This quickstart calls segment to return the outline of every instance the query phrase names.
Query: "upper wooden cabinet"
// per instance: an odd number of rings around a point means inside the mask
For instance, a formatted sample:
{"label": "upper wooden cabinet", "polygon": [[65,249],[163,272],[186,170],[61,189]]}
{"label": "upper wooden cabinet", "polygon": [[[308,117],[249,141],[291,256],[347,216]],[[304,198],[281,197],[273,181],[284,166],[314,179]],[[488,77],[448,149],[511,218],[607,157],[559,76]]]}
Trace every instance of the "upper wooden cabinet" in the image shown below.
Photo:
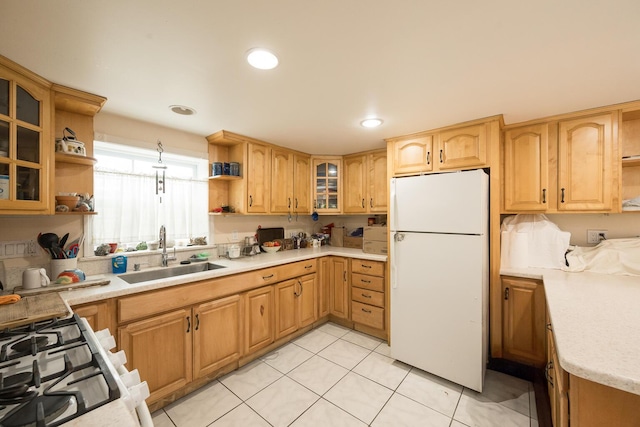
{"label": "upper wooden cabinet", "polygon": [[519,126],[509,127],[505,130],[502,152],[504,167],[502,211],[508,212],[619,212],[619,181],[618,138],[617,134],[619,115],[618,111],[606,111],[590,115],[568,115],[546,121]]}
{"label": "upper wooden cabinet", "polygon": [[310,185],[310,156],[298,153],[288,150],[275,147],[271,149],[271,186],[270,190],[271,194],[270,209],[270,213],[305,214],[310,213],[310,199],[309,195]]}
{"label": "upper wooden cabinet", "polygon": [[482,167],[487,165],[487,135],[489,130],[485,124],[478,124],[478,125],[462,127],[441,132],[438,136],[438,149],[436,163],[439,170],[448,170],[465,168],[470,167]]}
{"label": "upper wooden cabinet", "polygon": [[343,158],[344,170],[344,189],[343,194],[344,204],[343,213],[384,213],[387,209],[387,159],[386,150],[378,150],[373,152],[347,156]]}
{"label": "upper wooden cabinet", "polygon": [[614,153],[617,153],[617,130],[618,112],[609,113],[560,121],[558,125],[558,211],[608,211],[612,209],[613,203],[613,195],[617,196],[616,183],[613,179],[618,170],[617,165],[614,161]]}
{"label": "upper wooden cabinet", "polygon": [[547,123],[516,128],[505,131],[503,148],[504,156],[504,211],[544,211],[548,209],[550,197],[555,197],[555,190],[550,188],[549,175],[549,125]]}
{"label": "upper wooden cabinet", "polygon": [[54,202],[52,193],[54,144],[51,135],[51,126],[52,116],[50,83],[8,59],[0,56],[0,214],[48,214],[53,212]]}
{"label": "upper wooden cabinet", "polygon": [[266,145],[254,143],[248,143],[248,156],[246,173],[247,181],[247,190],[246,199],[247,213],[265,213],[269,212],[270,192],[270,187],[271,177],[270,173],[271,157],[271,148]]}
{"label": "upper wooden cabinet", "polygon": [[499,128],[502,124],[501,115],[490,118],[453,126],[410,135],[387,139],[388,151],[393,157],[391,161],[393,175],[395,176],[486,167],[490,166],[490,149],[492,140],[497,143],[499,135]]}
{"label": "upper wooden cabinet", "polygon": [[[55,108],[55,140],[62,139],[64,128],[71,128],[76,134],[76,139],[84,143],[87,156],[81,156],[59,152],[55,152],[55,195],[61,192],[65,193],[72,192],[92,195],[94,191],[93,168],[97,161],[93,156],[94,128],[94,117],[101,109],[106,102],[106,98],[54,84],[52,90]],[[96,212],[68,212],[55,214],[92,214]]]}
{"label": "upper wooden cabinet", "polygon": [[342,209],[341,191],[342,175],[342,158],[338,157],[314,157],[312,160],[314,210],[319,213],[340,213]]}
{"label": "upper wooden cabinet", "polygon": [[393,163],[393,167],[394,175],[411,174],[425,172],[429,172],[433,170],[433,135],[427,134],[412,138],[396,140],[392,143]]}

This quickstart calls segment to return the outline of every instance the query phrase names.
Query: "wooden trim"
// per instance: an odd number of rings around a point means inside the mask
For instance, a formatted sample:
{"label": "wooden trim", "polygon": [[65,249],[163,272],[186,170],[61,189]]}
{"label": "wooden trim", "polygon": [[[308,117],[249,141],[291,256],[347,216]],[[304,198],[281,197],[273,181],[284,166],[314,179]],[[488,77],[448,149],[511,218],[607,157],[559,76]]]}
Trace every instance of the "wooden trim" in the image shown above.
{"label": "wooden trim", "polygon": [[54,96],[54,101],[55,109],[91,116],[95,116],[103,107],[107,100],[107,99],[101,96],[85,92],[71,88],[56,84],[51,86]]}

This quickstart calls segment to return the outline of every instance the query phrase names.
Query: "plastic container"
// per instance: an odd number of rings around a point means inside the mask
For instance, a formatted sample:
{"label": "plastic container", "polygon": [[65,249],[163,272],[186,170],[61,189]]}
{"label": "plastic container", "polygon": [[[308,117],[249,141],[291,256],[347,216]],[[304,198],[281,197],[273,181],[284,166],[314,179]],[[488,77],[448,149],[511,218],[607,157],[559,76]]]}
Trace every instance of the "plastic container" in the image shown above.
{"label": "plastic container", "polygon": [[118,255],[120,256],[115,256],[112,260],[112,270],[113,274],[118,274],[125,273],[127,270],[127,257],[123,255]]}

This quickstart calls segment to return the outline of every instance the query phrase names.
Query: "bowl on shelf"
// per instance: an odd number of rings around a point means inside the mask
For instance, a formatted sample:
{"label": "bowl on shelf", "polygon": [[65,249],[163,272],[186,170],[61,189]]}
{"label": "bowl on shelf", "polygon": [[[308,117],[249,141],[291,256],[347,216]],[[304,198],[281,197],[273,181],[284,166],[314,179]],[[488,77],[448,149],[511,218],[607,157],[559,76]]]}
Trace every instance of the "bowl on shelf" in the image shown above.
{"label": "bowl on shelf", "polygon": [[265,252],[270,254],[275,253],[280,250],[281,247],[279,246],[266,246],[262,245],[261,247]]}
{"label": "bowl on shelf", "polygon": [[116,243],[108,243],[110,249],[109,252],[111,253],[115,253],[118,247],[118,244]]}
{"label": "bowl on shelf", "polygon": [[55,196],[57,205],[64,205],[68,207],[71,212],[77,205],[80,198],[79,196],[68,196],[58,195],[60,196]]}

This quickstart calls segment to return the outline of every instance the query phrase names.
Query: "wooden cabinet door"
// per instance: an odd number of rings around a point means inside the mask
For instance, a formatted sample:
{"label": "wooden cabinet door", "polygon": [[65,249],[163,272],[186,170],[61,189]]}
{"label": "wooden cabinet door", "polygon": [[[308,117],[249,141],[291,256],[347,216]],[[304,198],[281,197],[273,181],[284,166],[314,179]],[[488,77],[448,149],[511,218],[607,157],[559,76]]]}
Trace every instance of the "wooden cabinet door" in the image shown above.
{"label": "wooden cabinet door", "polygon": [[271,182],[270,213],[291,213],[293,209],[293,189],[294,185],[293,180],[293,153],[287,150],[273,148],[271,151]]}
{"label": "wooden cabinet door", "polygon": [[313,184],[313,209],[319,213],[329,213],[334,214],[341,213],[342,208],[341,191],[341,187],[343,179],[342,174],[342,158],[329,158],[319,157],[313,159]]}
{"label": "wooden cabinet door", "polygon": [[543,124],[527,126],[506,131],[504,139],[504,176],[503,180],[504,192],[504,211],[544,211],[548,209],[549,203],[549,124]]}
{"label": "wooden cabinet door", "polygon": [[194,331],[193,349],[194,353],[194,378],[198,378],[209,374],[224,366],[237,360],[241,357],[243,348],[242,343],[243,334],[242,299],[240,295],[236,295],[205,303],[194,307],[193,312],[195,323],[193,327]]}
{"label": "wooden cabinet door", "polygon": [[181,309],[144,320],[130,323],[118,329],[120,348],[125,351],[128,360],[127,365],[128,370],[138,369],[142,380],[147,381],[150,391],[149,403],[155,402],[187,385],[192,379],[192,334],[193,322],[191,316],[191,310]]}
{"label": "wooden cabinet door", "polygon": [[32,80],[23,70],[13,70],[10,63],[5,66],[3,59],[0,58],[0,101],[0,151],[2,151],[0,166],[0,175],[6,176],[4,190],[0,199],[0,210],[5,214],[12,213],[21,214],[50,213],[54,209],[53,184],[53,156],[54,152],[51,117],[51,85],[39,77],[34,75]]}
{"label": "wooden cabinet door", "polygon": [[298,288],[298,279],[291,279],[275,285],[275,340],[292,333],[298,329],[298,312],[296,308]]}
{"label": "wooden cabinet door", "polygon": [[246,316],[245,323],[245,354],[247,354],[264,347],[273,342],[274,338],[273,316],[274,294],[273,286],[267,286],[245,293],[245,312]]}
{"label": "wooden cabinet door", "polygon": [[310,195],[311,185],[311,161],[310,156],[295,154],[294,159],[293,183],[294,191],[294,204],[293,209],[295,214],[311,214],[311,199]]}
{"label": "wooden cabinet door", "polygon": [[388,201],[387,156],[386,149],[368,154],[367,158],[368,170],[368,211],[371,213],[383,213],[388,211]]}
{"label": "wooden cabinet door", "polygon": [[427,135],[400,141],[393,141],[393,171],[394,175],[398,175],[433,171],[433,135]]}
{"label": "wooden cabinet door", "polygon": [[348,261],[346,258],[338,257],[334,257],[331,259],[332,265],[331,296],[331,301],[330,312],[337,317],[348,319],[349,317],[349,286]]}
{"label": "wooden cabinet door", "polygon": [[367,155],[357,155],[355,156],[345,156],[343,160],[344,170],[344,175],[343,196],[344,206],[343,211],[346,213],[367,213],[368,196],[367,179],[368,172],[367,167]]}
{"label": "wooden cabinet door", "polygon": [[271,159],[270,148],[265,145],[253,143],[248,143],[248,165],[246,169],[247,185],[247,213],[267,213],[269,208],[270,195],[271,175],[270,171]]}
{"label": "wooden cabinet door", "polygon": [[539,281],[524,279],[502,277],[503,303],[503,356],[508,359],[540,367],[544,366],[546,360],[545,345],[545,306],[543,285]]}
{"label": "wooden cabinet door", "polygon": [[321,257],[318,262],[318,290],[317,294],[318,300],[318,316],[321,318],[329,314],[331,305],[331,282],[333,278],[332,273],[332,266],[331,257]]}
{"label": "wooden cabinet door", "polygon": [[317,299],[317,274],[311,274],[301,277],[298,281],[298,294],[297,299],[298,321],[298,327],[301,328],[313,324],[317,319],[318,308]]}
{"label": "wooden cabinet door", "polygon": [[468,167],[481,167],[486,165],[487,161],[487,128],[485,124],[464,127],[442,132],[438,136],[438,152],[436,153],[438,165],[438,169],[442,170],[463,168]]}
{"label": "wooden cabinet door", "polygon": [[111,332],[115,330],[113,322],[115,318],[115,309],[112,310],[108,300],[73,306],[71,307],[74,313],[87,320],[93,331],[97,331],[108,328]]}
{"label": "wooden cabinet door", "polygon": [[612,199],[614,184],[613,171],[618,169],[613,162],[614,144],[617,140],[617,113],[610,113],[601,115],[574,119],[559,122],[558,129],[559,134],[558,183],[558,210],[565,211],[607,211],[612,209]]}

